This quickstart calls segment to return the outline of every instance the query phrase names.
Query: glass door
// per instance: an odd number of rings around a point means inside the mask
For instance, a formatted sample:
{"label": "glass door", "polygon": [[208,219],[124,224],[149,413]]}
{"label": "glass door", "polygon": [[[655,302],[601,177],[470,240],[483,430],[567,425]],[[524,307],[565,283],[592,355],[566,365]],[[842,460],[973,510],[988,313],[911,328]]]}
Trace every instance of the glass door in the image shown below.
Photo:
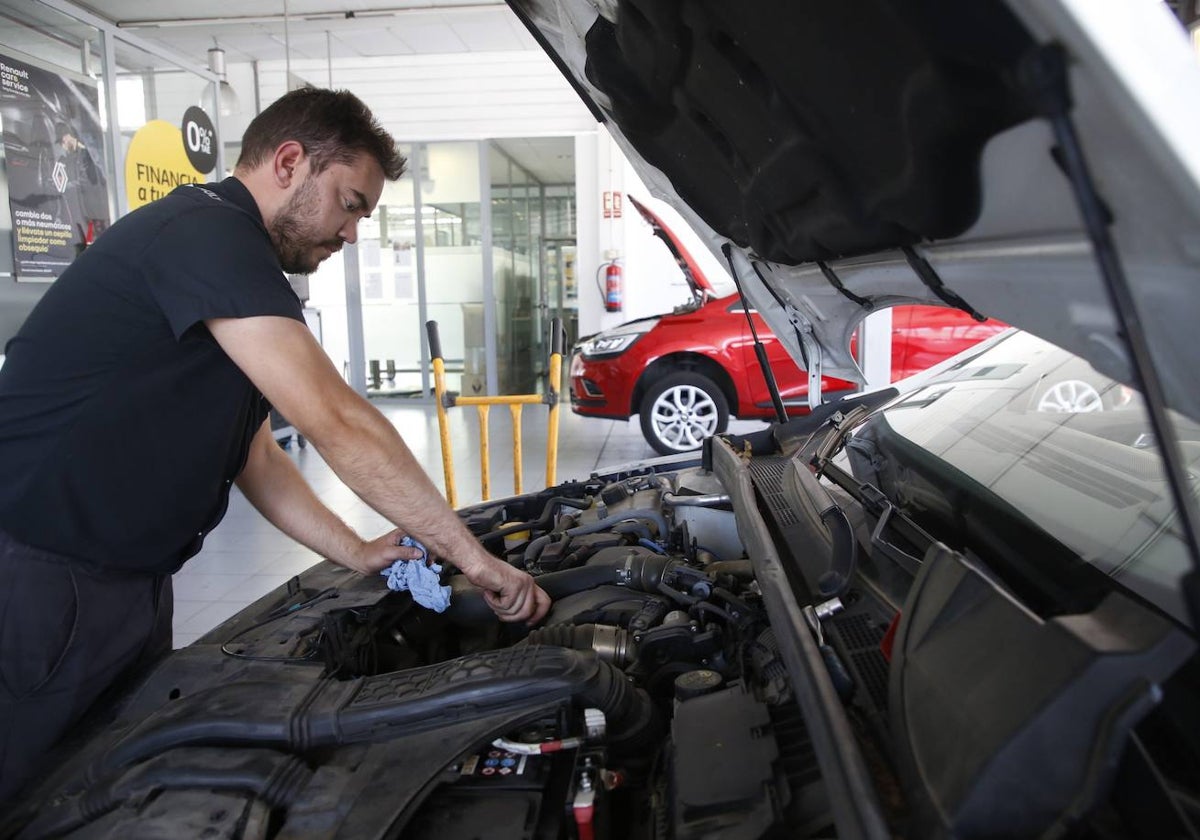
{"label": "glass door", "polygon": [[546,388],[550,318],[561,317],[572,342],[577,335],[577,280],[575,276],[575,200],[573,184],[553,181],[573,177],[574,158],[572,138],[540,138],[523,140],[423,143],[404,149],[410,160],[410,175],[386,187],[376,212],[359,226],[359,242],[343,263],[324,265],[312,278],[312,305],[322,308],[326,349],[353,384],[365,375],[367,394],[428,395],[431,387],[424,322],[437,320],[450,388],[466,395],[540,393]]}
{"label": "glass door", "polygon": [[537,196],[537,186],[531,174],[504,151],[497,142],[489,145],[489,162],[491,201],[493,287],[495,291],[497,319],[497,358],[500,392],[506,394],[535,393],[545,364],[539,344],[541,313],[537,310],[540,266],[536,262],[532,226],[536,208],[531,196]]}
{"label": "glass door", "polygon": [[[400,181],[387,183],[374,214],[359,224],[358,259],[367,390],[369,394],[419,395],[425,389],[419,327],[420,319],[416,265],[417,215],[414,205],[415,180],[410,170]],[[403,150],[412,163],[418,159],[419,150],[410,148]]]}
{"label": "glass door", "polygon": [[492,142],[489,149],[494,282],[497,300],[497,356],[502,393],[539,393],[545,390],[548,370],[550,325],[552,317],[561,317],[570,335],[576,330],[574,268],[574,141],[570,138],[523,138]]}

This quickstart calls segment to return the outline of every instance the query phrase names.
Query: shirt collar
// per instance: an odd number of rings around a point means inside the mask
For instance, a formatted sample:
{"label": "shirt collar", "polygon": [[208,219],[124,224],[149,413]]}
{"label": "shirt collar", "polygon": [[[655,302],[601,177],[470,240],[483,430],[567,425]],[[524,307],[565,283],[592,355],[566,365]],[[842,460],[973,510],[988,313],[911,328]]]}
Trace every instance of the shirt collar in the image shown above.
{"label": "shirt collar", "polygon": [[234,176],[229,176],[218,184],[209,185],[210,189],[225,199],[232,202],[248,213],[261,224],[265,225],[260,210],[254,197],[242,182]]}

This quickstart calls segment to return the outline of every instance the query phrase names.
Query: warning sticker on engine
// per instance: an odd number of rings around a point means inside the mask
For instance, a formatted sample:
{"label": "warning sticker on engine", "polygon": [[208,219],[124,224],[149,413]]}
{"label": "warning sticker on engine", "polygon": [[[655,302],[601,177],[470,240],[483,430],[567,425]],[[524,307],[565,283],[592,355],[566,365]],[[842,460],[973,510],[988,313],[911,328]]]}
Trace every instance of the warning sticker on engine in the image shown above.
{"label": "warning sticker on engine", "polygon": [[494,748],[484,754],[471,756],[464,763],[459,775],[479,778],[504,778],[523,775],[526,771],[528,756]]}

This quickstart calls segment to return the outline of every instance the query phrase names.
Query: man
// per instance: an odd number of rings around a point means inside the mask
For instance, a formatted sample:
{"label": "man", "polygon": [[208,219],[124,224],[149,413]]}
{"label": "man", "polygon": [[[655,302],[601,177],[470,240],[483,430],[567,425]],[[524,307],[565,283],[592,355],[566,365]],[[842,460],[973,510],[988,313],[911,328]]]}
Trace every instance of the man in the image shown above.
{"label": "man", "polygon": [[[487,592],[490,605],[502,620],[537,622],[549,608],[549,599],[528,575],[486,553],[436,491],[390,422],[346,385],[306,326],[284,273],[307,273],[356,237],[357,221],[373,212],[386,178],[399,179],[406,162],[363,104],[350,93],[308,89],[288,93],[250,123],[234,176],[216,185],[182,187],[113,224],[51,287],[10,344],[0,376],[0,702],[0,802],[17,792],[43,754],[109,685],[170,648],[171,574],[200,549],[204,537],[222,519],[232,481],[272,523],[314,551],[364,575],[418,554],[396,543],[407,532]],[[364,541],[319,501],[272,437],[267,413],[271,404],[290,419],[351,489],[402,529]]]}
{"label": "man", "polygon": [[89,150],[81,141],[68,123],[59,123],[56,127],[56,135],[61,150],[60,159],[65,166],[66,180],[62,191],[66,212],[66,220],[70,225],[75,236],[75,245],[77,252],[81,252],[98,232],[97,225],[102,229],[108,219],[107,196],[104,180]]}

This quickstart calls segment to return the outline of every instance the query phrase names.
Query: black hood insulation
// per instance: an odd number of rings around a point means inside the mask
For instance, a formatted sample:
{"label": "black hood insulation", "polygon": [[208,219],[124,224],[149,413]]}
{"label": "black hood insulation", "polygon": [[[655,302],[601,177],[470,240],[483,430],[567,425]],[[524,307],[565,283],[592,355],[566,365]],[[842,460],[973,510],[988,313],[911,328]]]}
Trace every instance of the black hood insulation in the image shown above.
{"label": "black hood insulation", "polygon": [[646,161],[666,174],[680,195],[715,231],[769,261],[791,264],[849,256],[958,235],[976,221],[980,206],[980,155],[990,137],[1033,116],[1013,81],[1013,69],[1033,40],[1002,3],[876,0],[854,3],[731,4],[719,1],[617,0],[616,24],[599,17],[586,35],[587,79],[610,98],[612,117]]}

